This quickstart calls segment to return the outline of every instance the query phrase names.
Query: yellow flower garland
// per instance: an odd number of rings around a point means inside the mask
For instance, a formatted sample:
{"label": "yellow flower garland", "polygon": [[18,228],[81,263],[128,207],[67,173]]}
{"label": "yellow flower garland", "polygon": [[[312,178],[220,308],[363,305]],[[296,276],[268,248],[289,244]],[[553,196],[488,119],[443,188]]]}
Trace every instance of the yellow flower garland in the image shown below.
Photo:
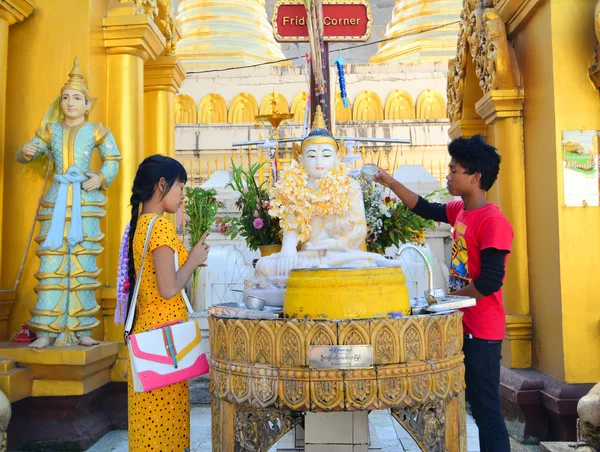
{"label": "yellow flower garland", "polygon": [[352,188],[348,165],[342,163],[333,168],[317,181],[317,192],[308,186],[308,177],[304,168],[299,165],[296,161],[292,161],[289,167],[284,170],[279,181],[275,183],[270,192],[271,204],[269,214],[280,219],[280,225],[284,230],[295,229],[299,232],[299,241],[306,242],[310,237],[311,229],[310,222],[313,216],[319,216],[324,217],[344,214],[351,206],[351,194]]}

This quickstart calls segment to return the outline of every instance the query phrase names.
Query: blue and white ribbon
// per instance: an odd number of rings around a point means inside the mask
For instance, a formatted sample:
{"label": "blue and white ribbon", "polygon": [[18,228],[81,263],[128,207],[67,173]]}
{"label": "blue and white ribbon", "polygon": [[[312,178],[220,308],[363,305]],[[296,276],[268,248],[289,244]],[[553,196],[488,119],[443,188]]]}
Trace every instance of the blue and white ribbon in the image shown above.
{"label": "blue and white ribbon", "polygon": [[337,66],[341,97],[343,102],[344,108],[349,108],[349,103],[347,98],[345,78],[345,75],[343,63],[343,57],[341,54],[335,62],[336,66]]}
{"label": "blue and white ribbon", "polygon": [[67,238],[68,243],[73,246],[83,241],[82,221],[81,212],[81,184],[89,179],[79,168],[72,166],[67,170],[65,174],[54,174],[54,180],[60,183],[55,204],[50,227],[45,241],[40,247],[41,250],[45,250],[56,251],[61,248],[62,244],[67,211],[68,192],[70,184],[72,187],[72,195],[71,218],[70,226]]}

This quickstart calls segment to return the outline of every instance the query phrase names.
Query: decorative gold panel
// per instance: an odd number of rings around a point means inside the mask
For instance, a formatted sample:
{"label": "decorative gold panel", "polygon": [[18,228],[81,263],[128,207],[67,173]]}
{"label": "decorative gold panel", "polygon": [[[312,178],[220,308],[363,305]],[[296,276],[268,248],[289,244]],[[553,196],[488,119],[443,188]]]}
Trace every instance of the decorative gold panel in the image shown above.
{"label": "decorative gold panel", "polygon": [[227,123],[227,105],[225,100],[220,94],[212,93],[205,96],[201,101],[198,108],[198,123]]}
{"label": "decorative gold panel", "polygon": [[305,336],[294,322],[286,322],[279,330],[277,333],[276,343],[281,344],[281,347],[276,347],[276,364],[283,366],[304,366],[307,364],[306,357]]}
{"label": "decorative gold panel", "polygon": [[292,410],[301,411],[309,410],[310,403],[309,382],[309,370],[305,367],[282,367],[279,371],[278,391],[279,399],[277,403],[278,407]]}
{"label": "decorative gold panel", "polygon": [[289,108],[287,100],[282,94],[275,92],[269,94],[263,98],[260,107],[260,115],[267,115],[273,113],[273,101],[275,101],[277,113],[289,113]]}
{"label": "decorative gold panel", "polygon": [[379,365],[396,363],[400,362],[400,346],[399,331],[400,319],[378,319],[371,322],[371,344],[373,344],[374,364]]}
{"label": "decorative gold panel", "polygon": [[311,411],[340,411],[345,408],[344,397],[344,381],[343,376],[344,372],[340,370],[310,370],[310,385]]}
{"label": "decorative gold panel", "polygon": [[261,321],[253,327],[251,338],[251,362],[254,364],[271,365],[275,363],[275,337],[273,329],[270,322]]}
{"label": "decorative gold panel", "polygon": [[446,104],[441,94],[435,90],[429,89],[422,92],[417,99],[416,106],[416,115],[417,119],[442,119],[446,118]]}
{"label": "decorative gold panel", "polygon": [[351,121],[352,119],[352,104],[348,98],[349,108],[345,108],[343,102],[340,92],[336,92],[335,97],[335,118],[336,122]]}
{"label": "decorative gold panel", "polygon": [[304,123],[305,116],[307,103],[308,99],[308,92],[302,92],[295,96],[292,102],[290,113],[294,115],[291,122],[298,123]]}
{"label": "decorative gold panel", "polygon": [[445,354],[445,346],[444,342],[445,330],[445,322],[440,318],[432,317],[429,321],[425,333],[426,341],[427,359],[441,359]]}
{"label": "decorative gold panel", "polygon": [[386,120],[398,120],[415,119],[415,109],[413,100],[409,93],[403,90],[396,90],[389,94],[386,100],[384,111]]}
{"label": "decorative gold panel", "polygon": [[425,340],[424,333],[420,326],[416,320],[410,319],[401,326],[400,341],[402,345],[400,352],[400,358],[401,362],[411,362],[425,360]]}
{"label": "decorative gold panel", "polygon": [[356,121],[378,121],[383,120],[383,108],[382,103],[378,95],[372,91],[365,91],[358,95],[354,102],[353,111],[353,119]]}
{"label": "decorative gold panel", "polygon": [[250,93],[244,92],[235,96],[231,102],[228,115],[228,123],[241,123],[254,122],[257,114],[258,114],[258,104],[255,98]]}
{"label": "decorative gold panel", "polygon": [[196,105],[193,99],[188,95],[184,94],[180,94],[175,97],[175,124],[192,124],[196,123],[197,118],[197,114]]}
{"label": "decorative gold panel", "polygon": [[339,345],[357,345],[370,344],[370,336],[369,332],[370,326],[368,321],[359,322],[353,321],[343,321],[339,323]]}
{"label": "decorative gold panel", "polygon": [[378,409],[379,405],[377,394],[377,377],[375,369],[357,369],[355,370],[348,370],[343,372],[344,378],[344,386],[346,409],[359,410],[369,410]]}

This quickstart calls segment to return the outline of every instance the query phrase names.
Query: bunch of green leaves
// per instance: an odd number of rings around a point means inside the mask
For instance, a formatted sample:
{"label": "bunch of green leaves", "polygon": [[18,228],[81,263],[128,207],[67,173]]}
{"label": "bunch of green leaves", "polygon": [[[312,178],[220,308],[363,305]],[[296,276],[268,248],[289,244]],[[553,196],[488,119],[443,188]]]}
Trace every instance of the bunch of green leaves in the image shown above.
{"label": "bunch of green leaves", "polygon": [[[367,250],[374,253],[385,254],[385,250],[389,247],[411,242],[425,244],[425,229],[435,229],[435,222],[431,220],[426,220],[413,212],[400,201],[394,198],[387,196],[379,198],[381,209],[368,209],[379,213],[377,221],[378,225],[376,233],[372,229],[369,223],[369,216],[367,216],[368,225],[370,229],[367,239]],[[426,199],[433,201],[440,200],[448,194],[447,189],[437,189],[425,196]],[[373,192],[365,191],[370,189],[363,184],[363,195],[372,203]]]}
{"label": "bunch of green leaves", "polygon": [[196,245],[199,241],[204,233],[209,230],[215,221],[218,210],[223,204],[216,199],[216,189],[211,189],[193,188],[185,187],[186,204],[185,205],[185,213],[188,218],[186,224],[186,232],[189,236],[191,246]]}
{"label": "bunch of green leaves", "polygon": [[228,216],[222,221],[222,233],[233,239],[239,236],[243,237],[251,250],[257,250],[259,246],[264,245],[281,244],[281,231],[278,218],[269,216],[270,201],[266,179],[260,184],[256,181],[258,173],[266,163],[252,163],[247,171],[241,166],[236,166],[232,158],[231,162],[232,178],[228,186],[241,195],[235,204],[240,210],[240,217]]}

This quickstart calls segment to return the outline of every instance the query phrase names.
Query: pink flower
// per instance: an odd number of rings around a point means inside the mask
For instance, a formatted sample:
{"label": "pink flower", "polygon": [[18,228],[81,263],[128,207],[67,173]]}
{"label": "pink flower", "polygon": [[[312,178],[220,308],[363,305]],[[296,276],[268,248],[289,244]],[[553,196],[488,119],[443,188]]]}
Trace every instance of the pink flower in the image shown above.
{"label": "pink flower", "polygon": [[256,218],[253,222],[253,227],[254,225],[255,229],[262,229],[264,225],[264,221],[260,218]]}
{"label": "pink flower", "polygon": [[253,214],[253,216],[257,218],[259,217],[259,213],[258,210],[255,210]]}
{"label": "pink flower", "polygon": [[271,206],[269,202],[267,201],[262,201],[262,204],[263,208],[268,210],[270,207]]}
{"label": "pink flower", "polygon": [[223,207],[224,205],[224,203],[220,201],[219,200],[218,205],[219,207]]}

